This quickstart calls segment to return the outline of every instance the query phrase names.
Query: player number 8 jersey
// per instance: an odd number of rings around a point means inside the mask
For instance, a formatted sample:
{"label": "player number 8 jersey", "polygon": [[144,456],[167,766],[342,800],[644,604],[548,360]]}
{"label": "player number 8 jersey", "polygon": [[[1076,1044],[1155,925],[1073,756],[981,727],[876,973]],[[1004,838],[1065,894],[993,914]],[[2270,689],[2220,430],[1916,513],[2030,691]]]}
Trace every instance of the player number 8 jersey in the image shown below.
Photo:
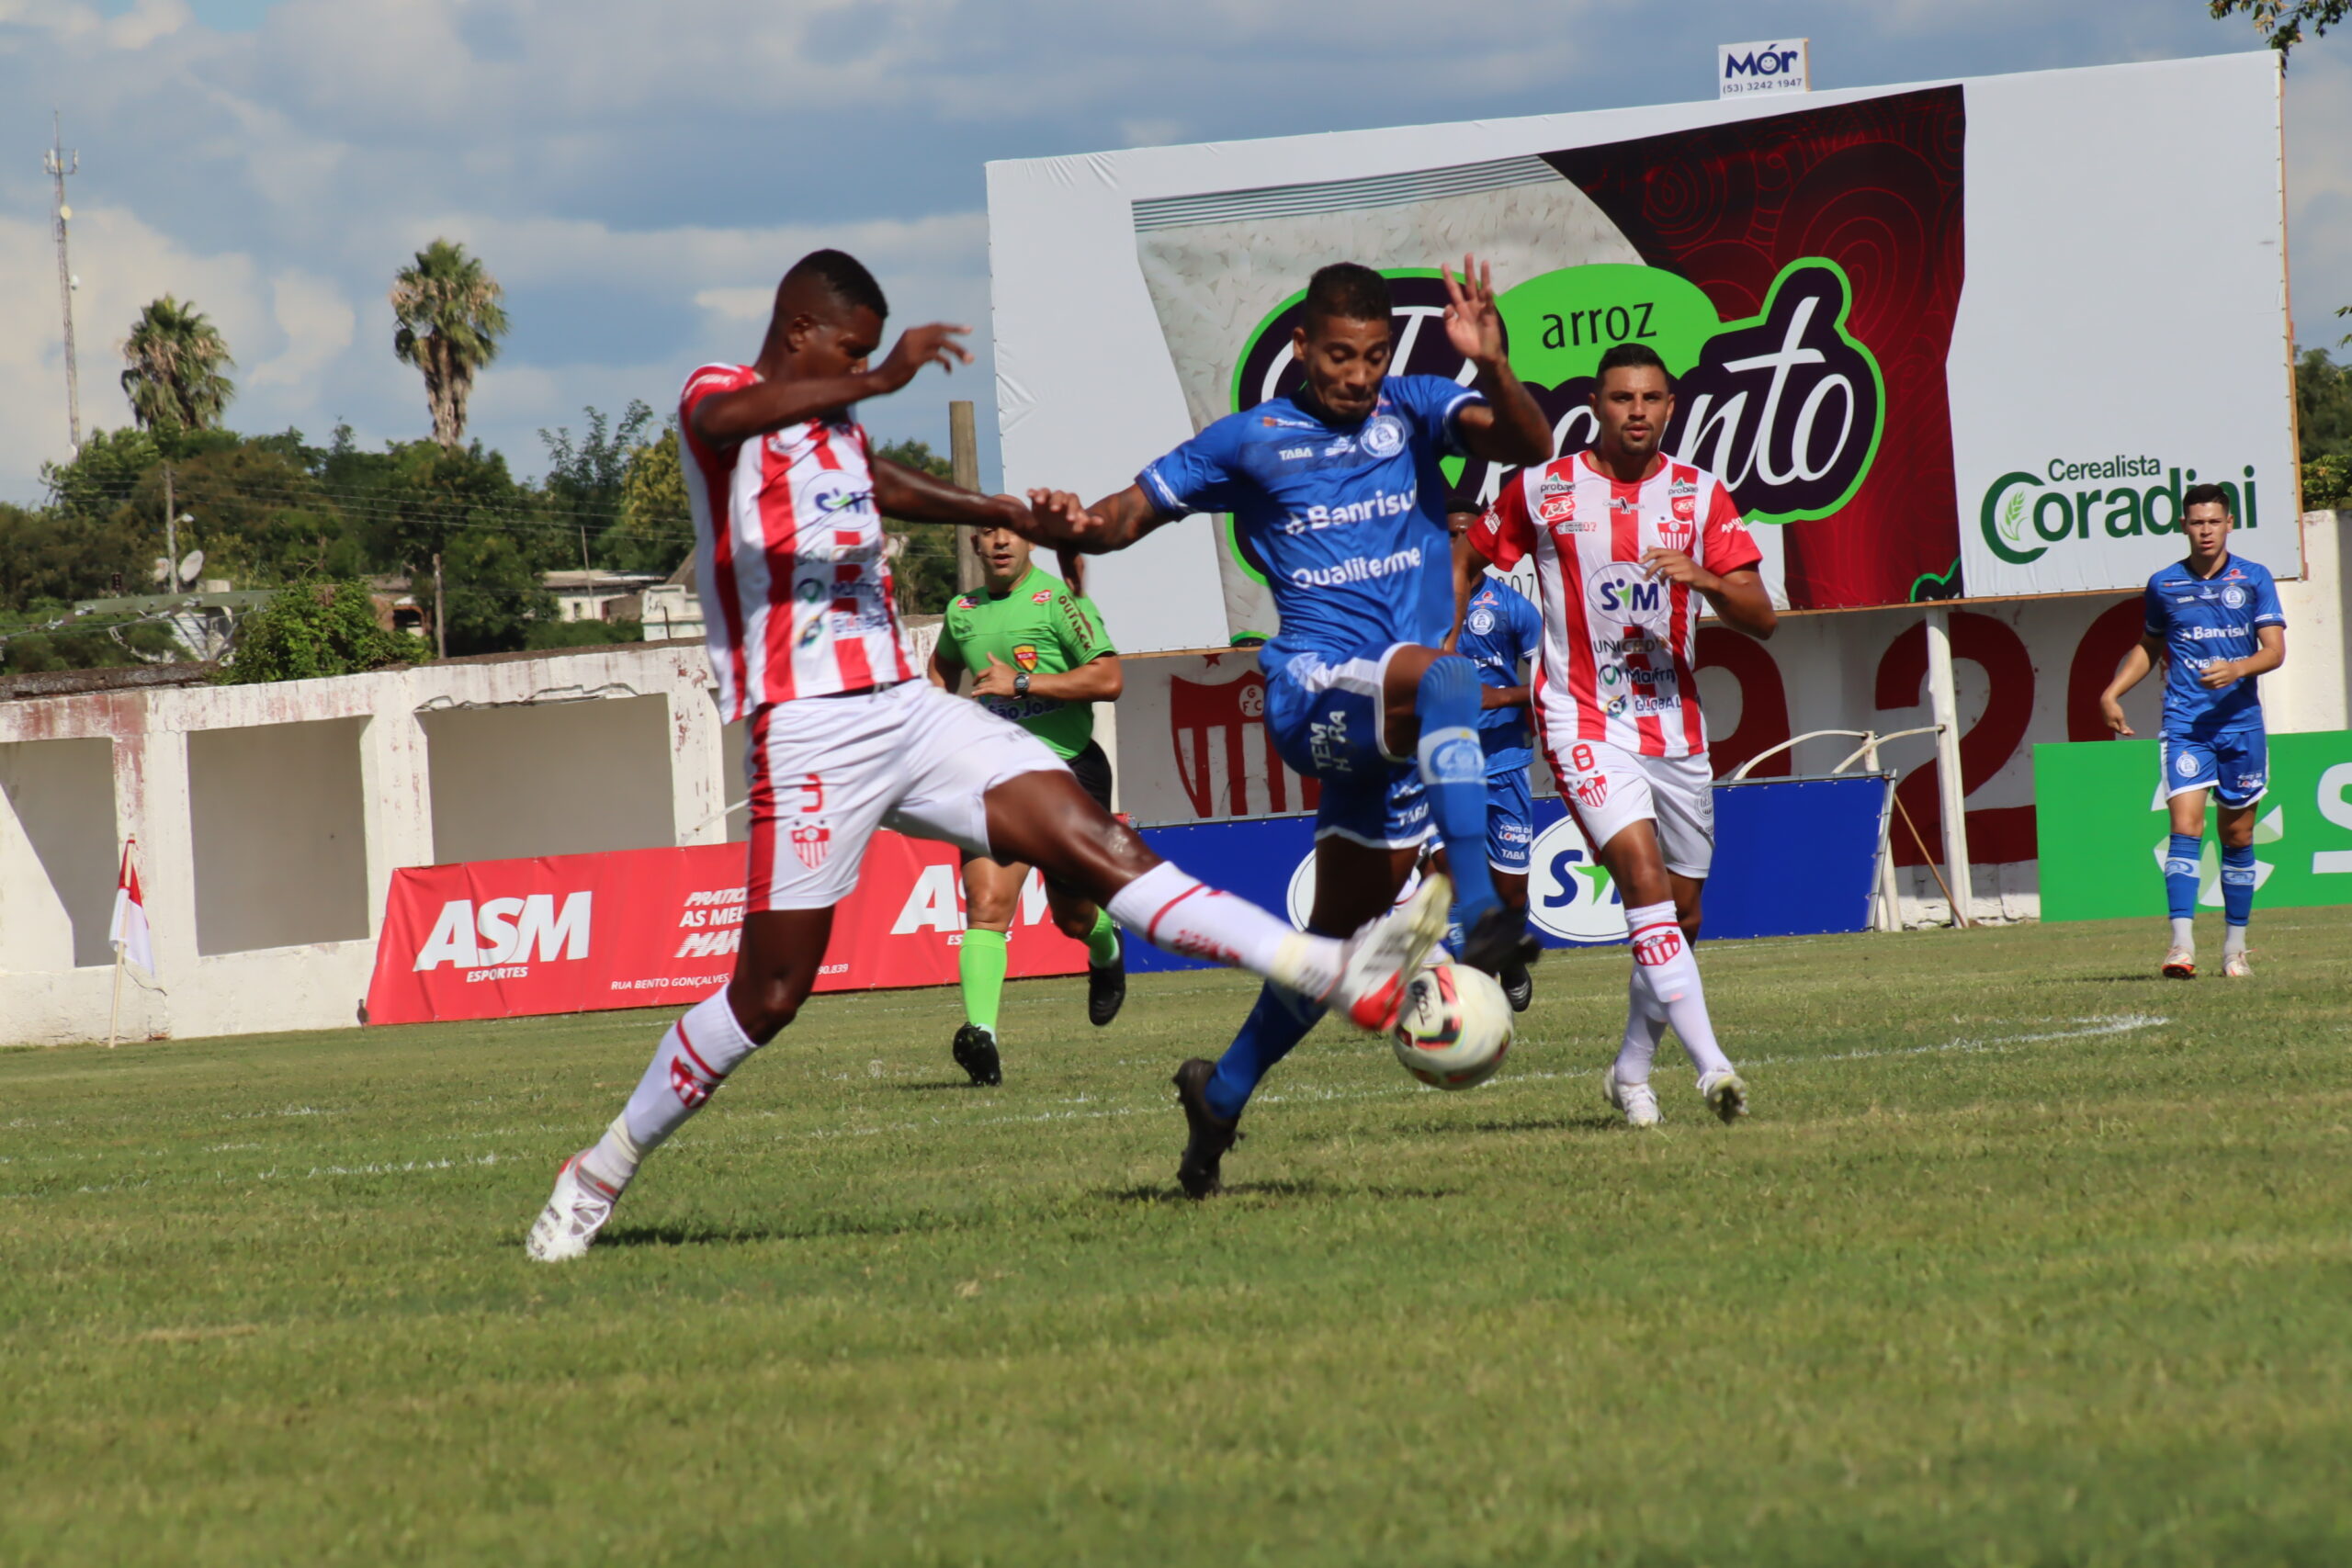
{"label": "player number 8 jersey", "polygon": [[1694,679],[1696,624],[1703,602],[1691,587],[1649,577],[1641,557],[1652,547],[1680,551],[1717,575],[1756,567],[1761,556],[1724,485],[1703,468],[1668,460],[1638,484],[1618,482],[1580,453],[1513,474],[1471,534],[1480,553],[1500,569],[1532,557],[1545,630],[1534,692],[1534,712],[1544,743],[1553,749],[1579,740],[1605,742],[1638,755],[1669,759],[1702,754],[1708,746]]}

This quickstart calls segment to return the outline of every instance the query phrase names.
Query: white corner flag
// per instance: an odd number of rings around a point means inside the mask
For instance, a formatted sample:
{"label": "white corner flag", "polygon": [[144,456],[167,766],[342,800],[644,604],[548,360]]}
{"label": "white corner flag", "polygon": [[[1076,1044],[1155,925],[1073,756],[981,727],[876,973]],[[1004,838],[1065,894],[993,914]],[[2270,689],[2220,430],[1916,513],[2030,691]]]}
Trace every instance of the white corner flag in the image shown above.
{"label": "white corner flag", "polygon": [[109,939],[121,955],[152,976],[154,972],[150,931],[135,860],[135,839],[126,840],[122,856],[109,935]]}

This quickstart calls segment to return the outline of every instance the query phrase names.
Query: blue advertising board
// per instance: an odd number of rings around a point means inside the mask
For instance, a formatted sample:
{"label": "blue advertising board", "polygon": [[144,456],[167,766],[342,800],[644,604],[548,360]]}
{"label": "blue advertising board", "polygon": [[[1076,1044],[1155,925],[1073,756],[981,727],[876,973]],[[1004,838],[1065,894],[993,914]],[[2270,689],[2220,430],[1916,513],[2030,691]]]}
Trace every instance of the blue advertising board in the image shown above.
{"label": "blue advertising board", "polygon": [[[1857,931],[1867,930],[1889,781],[1879,774],[1806,779],[1719,782],[1714,788],[1718,847],[1704,897],[1705,936],[1710,940]],[[1303,928],[1314,897],[1312,818],[1283,818],[1148,829],[1142,834],[1156,852],[1203,880],[1283,914]],[[1624,940],[1624,911],[1618,890],[1558,799],[1536,801],[1529,888],[1531,927],[1547,946],[1594,945]],[[1129,947],[1128,965],[1140,972],[1207,966],[1134,942]]]}

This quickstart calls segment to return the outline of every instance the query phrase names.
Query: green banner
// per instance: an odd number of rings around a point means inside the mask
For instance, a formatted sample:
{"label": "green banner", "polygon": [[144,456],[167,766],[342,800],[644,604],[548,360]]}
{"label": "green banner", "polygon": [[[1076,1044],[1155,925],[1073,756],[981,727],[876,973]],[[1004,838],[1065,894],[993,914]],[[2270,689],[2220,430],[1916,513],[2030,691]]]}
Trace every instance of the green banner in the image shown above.
{"label": "green banner", "polygon": [[[2036,745],[2033,751],[2042,919],[2052,921],[2161,916],[2167,910],[2161,869],[2170,835],[2155,739]],[[2258,805],[2255,837],[2258,908],[2352,904],[2352,731],[2274,734],[2268,739],[2269,790]],[[2200,877],[2199,908],[2221,908],[2213,814],[2209,809]]]}

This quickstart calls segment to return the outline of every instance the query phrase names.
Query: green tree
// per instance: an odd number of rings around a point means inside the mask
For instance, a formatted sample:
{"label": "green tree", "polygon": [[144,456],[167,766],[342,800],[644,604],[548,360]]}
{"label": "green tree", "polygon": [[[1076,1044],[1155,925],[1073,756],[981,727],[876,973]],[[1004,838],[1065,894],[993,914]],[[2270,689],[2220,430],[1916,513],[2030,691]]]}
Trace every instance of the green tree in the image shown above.
{"label": "green tree", "polygon": [[[654,419],[653,410],[640,400],[631,400],[616,427],[600,410],[585,408],[586,434],[575,443],[568,427],[538,432],[550,463],[541,489],[553,514],[569,519],[582,546],[580,565],[617,571],[669,573],[692,547],[691,524],[684,520],[683,483],[677,484],[677,516],[640,529],[632,525],[629,502],[633,475],[653,446],[644,438]],[[673,474],[677,467],[673,438],[667,460]]]}
{"label": "green tree", "polygon": [[123,346],[127,367],[119,378],[139,425],[151,430],[205,430],[217,426],[235,388],[224,372],[235,364],[220,333],[192,303],[183,304],[168,294],[144,307]]}
{"label": "green tree", "polygon": [[2297,416],[2303,506],[2315,510],[2352,506],[2352,369],[2335,363],[2324,350],[2306,349],[2296,362]]}
{"label": "green tree", "polygon": [[148,563],[157,552],[124,505],[78,510],[54,506],[30,509],[0,503],[0,610],[28,611],[45,604],[62,610],[73,600],[112,596],[118,592],[130,595],[148,591]]}
{"label": "green tree", "polygon": [[[891,562],[899,612],[909,615],[943,614],[955,592],[957,580],[956,551],[965,546],[965,529],[886,519],[887,536],[896,552]],[[875,456],[944,479],[952,477],[952,464],[920,440],[907,439],[877,446]]]}
{"label": "green tree", "polygon": [[379,624],[368,587],[356,580],[304,582],[280,591],[266,604],[245,615],[237,625],[233,648],[221,679],[227,682],[246,683],[318,678],[358,672],[411,661],[420,654],[421,644]]}
{"label": "green tree", "polygon": [[2309,23],[2312,39],[2324,36],[2331,27],[2342,24],[2352,11],[2352,0],[2208,0],[2209,13],[2216,19],[2226,19],[2234,15],[2247,16],[2268,44],[2284,58],[2304,40],[2303,28]]}
{"label": "green tree", "polygon": [[462,245],[437,237],[396,276],[389,297],[398,322],[394,339],[395,355],[422,371],[433,425],[433,439],[453,451],[463,444],[469,391],[478,369],[493,361],[510,324],[503,306],[503,288],[480,260],[467,254]]}
{"label": "green tree", "polygon": [[623,487],[619,520],[606,534],[604,548],[615,570],[672,573],[693,551],[695,537],[681,462],[679,432],[673,420],[657,440],[631,450]]}

